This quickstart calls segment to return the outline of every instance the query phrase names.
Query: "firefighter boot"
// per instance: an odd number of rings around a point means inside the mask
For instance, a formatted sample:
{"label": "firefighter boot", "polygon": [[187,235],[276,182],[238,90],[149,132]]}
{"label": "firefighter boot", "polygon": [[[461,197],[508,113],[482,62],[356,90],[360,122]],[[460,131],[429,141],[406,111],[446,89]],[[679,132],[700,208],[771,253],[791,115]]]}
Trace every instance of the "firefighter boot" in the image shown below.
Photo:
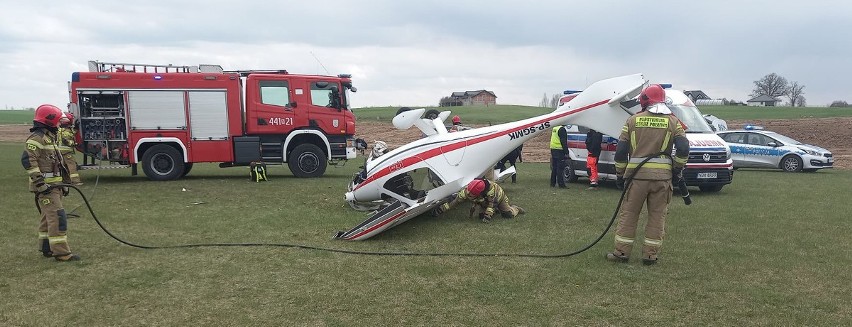
{"label": "firefighter boot", "polygon": [[41,239],[41,247],[40,251],[45,258],[53,257],[53,253],[50,249],[48,239]]}
{"label": "firefighter boot", "polygon": [[653,265],[657,263],[658,259],[659,258],[653,257],[655,258],[647,257],[643,257],[642,260],[643,265]]}
{"label": "firefighter boot", "polygon": [[522,215],[526,213],[526,210],[524,208],[517,206],[514,207],[517,209],[517,213],[518,215]]}
{"label": "firefighter boot", "polygon": [[609,261],[613,262],[626,263],[629,261],[629,256],[626,255],[617,251],[607,253],[605,257]]}
{"label": "firefighter boot", "polygon": [[63,262],[72,261],[77,261],[81,260],[81,257],[79,255],[75,254],[69,254],[61,256],[56,256],[55,259],[57,261]]}

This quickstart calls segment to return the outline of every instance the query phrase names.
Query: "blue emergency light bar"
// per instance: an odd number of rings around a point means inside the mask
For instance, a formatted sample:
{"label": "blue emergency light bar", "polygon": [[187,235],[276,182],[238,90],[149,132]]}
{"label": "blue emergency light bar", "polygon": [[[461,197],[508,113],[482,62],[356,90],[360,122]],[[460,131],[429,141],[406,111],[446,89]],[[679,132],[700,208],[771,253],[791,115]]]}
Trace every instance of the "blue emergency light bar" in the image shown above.
{"label": "blue emergency light bar", "polygon": [[562,92],[564,93],[562,94],[567,95],[577,93],[583,92],[582,91],[574,90],[566,90]]}
{"label": "blue emergency light bar", "polygon": [[764,128],[764,127],[756,125],[748,124],[744,126],[745,131],[746,130],[763,130]]}
{"label": "blue emergency light bar", "polygon": [[664,83],[662,84],[658,84],[664,89],[668,89],[672,87],[672,84],[668,83]]}

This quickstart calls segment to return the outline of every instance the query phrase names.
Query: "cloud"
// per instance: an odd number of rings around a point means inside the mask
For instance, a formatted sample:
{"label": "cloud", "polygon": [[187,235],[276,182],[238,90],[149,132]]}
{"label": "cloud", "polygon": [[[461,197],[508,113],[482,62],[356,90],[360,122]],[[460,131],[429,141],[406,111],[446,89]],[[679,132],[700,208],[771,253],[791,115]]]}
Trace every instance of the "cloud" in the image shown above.
{"label": "cloud", "polygon": [[848,76],[852,74],[846,58],[852,47],[844,35],[852,28],[852,5],[844,1],[821,1],[820,5],[790,1],[743,1],[723,0],[710,2],[654,1],[536,1],[525,3],[514,1],[350,1],[298,2],[156,1],[120,3],[104,0],[84,2],[15,2],[4,5],[5,20],[0,21],[0,77],[0,105],[33,106],[43,102],[62,104],[68,101],[66,83],[72,71],[86,70],[86,60],[194,65],[200,63],[220,64],[229,69],[286,69],[294,73],[325,74],[351,73],[359,92],[352,97],[354,106],[432,105],[452,91],[487,89],[497,93],[498,103],[536,105],[544,93],[553,94],[569,88],[580,89],[597,80],[640,71],[654,81],[669,82],[682,89],[702,89],[713,97],[746,100],[755,80],[773,72],[806,85],[805,96],[811,105],[824,105],[836,99],[850,100]]}

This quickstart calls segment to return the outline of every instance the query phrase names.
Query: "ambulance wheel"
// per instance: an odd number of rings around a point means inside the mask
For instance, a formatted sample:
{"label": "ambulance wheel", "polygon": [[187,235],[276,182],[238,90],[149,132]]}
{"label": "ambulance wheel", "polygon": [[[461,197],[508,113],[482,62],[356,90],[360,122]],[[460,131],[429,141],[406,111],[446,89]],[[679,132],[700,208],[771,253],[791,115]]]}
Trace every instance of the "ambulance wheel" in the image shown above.
{"label": "ambulance wheel", "polygon": [[182,176],[186,176],[191,170],[193,166],[193,163],[184,163],[184,171],[182,175]]}
{"label": "ambulance wheel", "polygon": [[787,172],[798,172],[802,171],[803,164],[802,159],[795,155],[788,155],[781,160],[780,168]]}
{"label": "ambulance wheel", "polygon": [[703,192],[720,192],[724,185],[699,185],[699,189]]}
{"label": "ambulance wheel", "polygon": [[143,170],[145,174],[149,179],[157,181],[175,180],[184,175],[185,168],[183,158],[180,152],[175,148],[165,144],[159,144],[151,147],[143,154],[142,158]]}
{"label": "ambulance wheel", "polygon": [[567,167],[565,168],[564,173],[565,182],[568,183],[573,183],[577,181],[578,177],[570,163],[569,163]]}
{"label": "ambulance wheel", "polygon": [[318,177],[323,175],[327,167],[327,159],[323,151],[317,146],[313,144],[302,144],[295,147],[291,152],[288,158],[288,164],[289,168],[294,175],[301,178],[310,177]]}

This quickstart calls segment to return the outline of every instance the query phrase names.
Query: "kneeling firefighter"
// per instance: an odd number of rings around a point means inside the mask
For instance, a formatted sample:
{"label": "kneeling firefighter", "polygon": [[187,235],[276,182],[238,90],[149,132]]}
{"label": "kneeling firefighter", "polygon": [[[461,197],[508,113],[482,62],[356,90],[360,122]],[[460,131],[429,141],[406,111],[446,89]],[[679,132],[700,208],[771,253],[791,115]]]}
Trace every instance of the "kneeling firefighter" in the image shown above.
{"label": "kneeling firefighter", "polygon": [[[625,184],[624,175],[633,176],[627,187],[626,194],[619,213],[619,219],[615,236],[615,250],[605,255],[608,260],[618,262],[627,262],[631,253],[640,212],[646,201],[648,208],[648,219],[645,229],[642,254],[642,264],[650,265],[657,263],[665,232],[665,221],[667,214],[667,209],[672,197],[672,178],[679,182],[682,177],[682,171],[688,159],[689,145],[682,124],[671,112],[667,105],[664,90],[660,85],[652,84],[642,91],[638,99],[643,110],[629,118],[621,132],[615,154],[617,181],[619,188],[623,189]],[[673,146],[676,151],[675,156],[671,157]],[[644,161],[643,165],[636,170],[639,164]]]}
{"label": "kneeling firefighter", "polygon": [[475,214],[478,207],[481,211],[478,218],[484,223],[490,222],[496,207],[504,218],[513,218],[526,212],[523,208],[509,204],[509,200],[504,191],[498,184],[486,179],[473,179],[463,190],[459,192],[451,202],[443,204],[434,210],[436,215],[447,211],[455,205],[469,199],[472,203],[469,214],[472,218]]}

